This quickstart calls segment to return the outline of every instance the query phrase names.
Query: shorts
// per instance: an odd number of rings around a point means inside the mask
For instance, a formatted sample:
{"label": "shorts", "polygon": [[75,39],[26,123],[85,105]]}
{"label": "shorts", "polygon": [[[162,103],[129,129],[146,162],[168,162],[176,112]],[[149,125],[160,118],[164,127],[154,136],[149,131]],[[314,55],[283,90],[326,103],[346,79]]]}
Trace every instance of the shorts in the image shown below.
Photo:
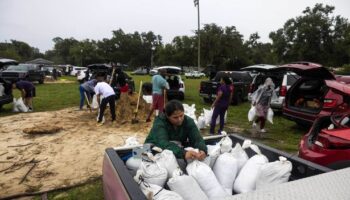
{"label": "shorts", "polygon": [[31,88],[33,89],[25,90],[26,93],[25,98],[35,97],[36,95],[36,93],[35,88]]}
{"label": "shorts", "polygon": [[155,110],[159,110],[159,112],[163,112],[164,106],[164,99],[163,95],[159,94],[152,94],[152,108]]}

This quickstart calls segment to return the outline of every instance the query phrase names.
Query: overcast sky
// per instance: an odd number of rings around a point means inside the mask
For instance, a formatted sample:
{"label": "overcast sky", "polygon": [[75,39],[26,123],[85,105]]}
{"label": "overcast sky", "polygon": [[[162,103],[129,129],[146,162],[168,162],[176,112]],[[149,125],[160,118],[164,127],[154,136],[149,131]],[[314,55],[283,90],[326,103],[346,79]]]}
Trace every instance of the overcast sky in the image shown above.
{"label": "overcast sky", "polygon": [[[112,31],[120,28],[126,33],[153,31],[163,37],[163,42],[168,43],[176,36],[184,35],[193,36],[197,26],[197,10],[194,6],[193,0],[0,0],[0,43],[13,39],[25,42],[34,47],[39,48],[41,52],[52,49],[54,44],[52,40],[55,36],[64,38],[73,37],[78,40],[89,39],[99,40],[112,37]],[[237,30],[247,39],[251,33],[258,32],[262,42],[269,42],[268,34],[282,27],[286,20],[299,16],[307,6],[312,7],[317,3],[335,6],[335,14],[350,19],[350,0],[345,0],[200,0],[201,25],[211,23],[215,23],[221,27],[230,26],[236,26]]]}

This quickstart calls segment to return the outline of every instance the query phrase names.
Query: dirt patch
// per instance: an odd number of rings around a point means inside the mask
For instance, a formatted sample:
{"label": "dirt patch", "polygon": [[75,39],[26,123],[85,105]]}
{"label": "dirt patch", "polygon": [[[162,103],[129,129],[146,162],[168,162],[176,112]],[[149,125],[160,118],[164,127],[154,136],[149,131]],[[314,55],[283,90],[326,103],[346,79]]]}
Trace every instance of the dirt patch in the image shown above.
{"label": "dirt patch", "polygon": [[117,117],[118,124],[112,125],[108,108],[105,113],[106,123],[101,127],[96,127],[96,111],[79,111],[75,108],[66,109],[50,112],[44,112],[24,113],[1,118],[0,125],[0,198],[26,192],[35,192],[48,190],[68,186],[87,181],[92,177],[101,176],[102,163],[104,151],[107,147],[111,147],[122,146],[127,138],[136,134],[140,142],[143,142],[153,123],[145,123],[145,119],[148,113],[149,105],[141,98],[139,111],[137,116],[139,123],[135,124],[131,124],[131,119],[136,108],[137,94],[124,96],[116,103]]}

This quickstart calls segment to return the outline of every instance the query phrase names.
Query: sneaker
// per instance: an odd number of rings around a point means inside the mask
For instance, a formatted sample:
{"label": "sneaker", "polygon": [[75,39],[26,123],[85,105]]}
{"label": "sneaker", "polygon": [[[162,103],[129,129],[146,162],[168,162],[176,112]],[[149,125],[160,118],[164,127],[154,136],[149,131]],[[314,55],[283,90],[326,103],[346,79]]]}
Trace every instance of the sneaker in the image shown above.
{"label": "sneaker", "polygon": [[252,128],[256,129],[257,125],[255,122],[253,122],[252,127]]}
{"label": "sneaker", "polygon": [[260,132],[262,133],[266,133],[266,130],[265,129],[261,129]]}
{"label": "sneaker", "polygon": [[103,126],[104,123],[101,122],[97,122],[97,127]]}

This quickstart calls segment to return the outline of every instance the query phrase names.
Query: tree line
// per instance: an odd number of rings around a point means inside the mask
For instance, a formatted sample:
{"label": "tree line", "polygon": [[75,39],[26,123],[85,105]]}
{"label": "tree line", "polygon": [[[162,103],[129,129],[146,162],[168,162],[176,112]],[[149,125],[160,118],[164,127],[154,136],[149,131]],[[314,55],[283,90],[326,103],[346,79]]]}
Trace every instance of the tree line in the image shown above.
{"label": "tree line", "polygon": [[[216,66],[220,69],[236,70],[249,65],[262,63],[271,64],[280,64],[295,61],[309,61],[332,67],[340,67],[350,63],[350,25],[347,18],[332,15],[336,7],[320,4],[316,4],[313,8],[307,7],[300,16],[287,20],[283,27],[269,34],[272,43],[263,43],[259,41],[260,37],[258,33],[252,33],[246,42],[235,26],[221,27],[215,24],[206,24],[200,29],[201,45],[201,67],[212,65]],[[24,42],[13,40],[9,43],[0,43],[0,57],[12,58],[21,61],[27,61],[35,58],[42,57],[53,61],[57,64],[69,64],[86,66],[93,63],[101,63],[116,62],[126,64],[133,68],[143,66],[151,66],[152,62],[157,66],[165,65],[188,66],[197,66],[198,31],[194,36],[177,36],[168,44],[164,44],[161,36],[151,31],[143,32],[126,33],[121,29],[112,31],[112,37],[95,40],[86,39],[80,41],[73,38],[63,38],[57,37],[53,39],[54,45],[53,49],[41,54],[38,49]]]}

